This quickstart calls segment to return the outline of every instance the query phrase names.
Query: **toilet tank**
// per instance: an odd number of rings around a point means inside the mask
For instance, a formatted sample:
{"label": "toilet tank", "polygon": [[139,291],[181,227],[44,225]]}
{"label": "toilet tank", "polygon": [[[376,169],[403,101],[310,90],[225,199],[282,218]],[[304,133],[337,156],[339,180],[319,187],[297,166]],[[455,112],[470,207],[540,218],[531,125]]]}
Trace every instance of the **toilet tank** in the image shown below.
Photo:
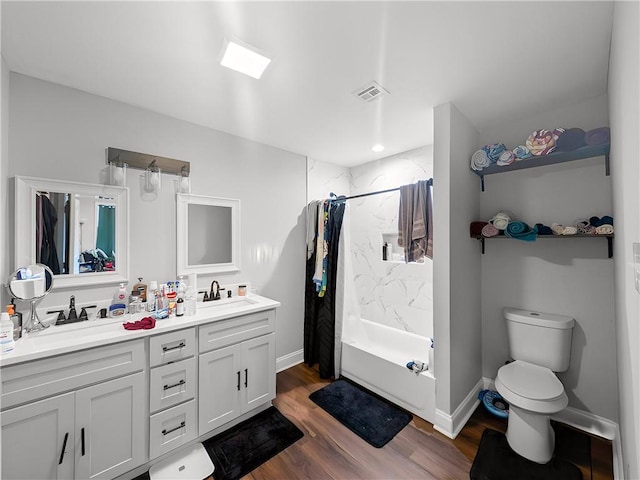
{"label": "toilet tank", "polygon": [[504,308],[504,316],[506,320],[510,354],[514,360],[520,360],[546,367],[555,372],[561,372],[568,369],[570,357],[572,332],[575,321],[570,317],[546,313],[509,308]]}

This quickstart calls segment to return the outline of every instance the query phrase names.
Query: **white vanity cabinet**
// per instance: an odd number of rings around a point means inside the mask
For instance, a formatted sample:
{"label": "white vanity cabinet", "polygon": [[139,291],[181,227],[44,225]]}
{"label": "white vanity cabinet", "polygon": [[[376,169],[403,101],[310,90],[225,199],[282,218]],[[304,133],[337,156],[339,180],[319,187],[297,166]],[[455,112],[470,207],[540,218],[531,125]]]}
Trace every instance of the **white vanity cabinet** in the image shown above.
{"label": "white vanity cabinet", "polygon": [[269,310],[220,321],[199,327],[199,390],[198,401],[199,435],[202,435],[275,398],[275,310]]}
{"label": "white vanity cabinet", "polygon": [[147,459],[144,443],[146,377],[145,373],[144,340],[98,348],[2,368],[3,407],[11,407],[1,412],[2,434],[2,478],[48,479],[65,478],[112,478],[143,464]]}

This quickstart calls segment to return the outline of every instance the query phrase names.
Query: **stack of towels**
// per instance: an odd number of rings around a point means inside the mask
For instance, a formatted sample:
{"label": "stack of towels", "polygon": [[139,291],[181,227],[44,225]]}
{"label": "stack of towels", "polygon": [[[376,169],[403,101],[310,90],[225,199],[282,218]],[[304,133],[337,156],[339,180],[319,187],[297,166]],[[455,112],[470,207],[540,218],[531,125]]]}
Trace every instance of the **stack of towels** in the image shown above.
{"label": "stack of towels", "polygon": [[475,221],[470,223],[470,236],[476,238],[481,237],[488,238],[500,235],[504,235],[508,237],[525,241],[535,241],[538,235],[574,235],[579,234],[610,235],[614,233],[613,221],[613,217],[609,216],[605,216],[601,217],[593,216],[588,219],[583,219],[575,221],[575,226],[566,226],[556,223],[552,223],[551,227],[537,222],[532,228],[526,222],[512,220],[509,215],[501,211],[488,221]]}
{"label": "stack of towels", "polygon": [[473,154],[471,160],[471,169],[475,171],[481,171],[491,165],[505,166],[517,161],[537,156],[547,155],[553,152],[565,152],[572,151],[584,146],[594,146],[607,144],[610,140],[610,131],[608,127],[600,127],[586,132],[579,128],[557,128],[552,130],[542,129],[532,132],[523,144],[509,150],[503,143],[485,145]]}

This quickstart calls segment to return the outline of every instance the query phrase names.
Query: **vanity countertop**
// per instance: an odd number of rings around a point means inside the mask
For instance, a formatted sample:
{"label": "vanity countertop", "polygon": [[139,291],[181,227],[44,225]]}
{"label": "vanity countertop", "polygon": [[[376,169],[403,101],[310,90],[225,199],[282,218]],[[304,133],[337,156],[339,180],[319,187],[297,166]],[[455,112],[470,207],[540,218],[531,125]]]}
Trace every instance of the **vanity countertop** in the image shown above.
{"label": "vanity countertop", "polygon": [[4,367],[66,353],[138,339],[231,318],[280,307],[280,302],[257,295],[251,295],[244,297],[237,297],[204,303],[199,302],[196,314],[192,316],[173,317],[156,320],[155,328],[147,330],[125,330],[122,323],[139,320],[149,314],[142,313],[114,318],[87,321],[61,326],[52,326],[39,332],[27,334],[17,341],[14,351],[0,355],[0,366]]}

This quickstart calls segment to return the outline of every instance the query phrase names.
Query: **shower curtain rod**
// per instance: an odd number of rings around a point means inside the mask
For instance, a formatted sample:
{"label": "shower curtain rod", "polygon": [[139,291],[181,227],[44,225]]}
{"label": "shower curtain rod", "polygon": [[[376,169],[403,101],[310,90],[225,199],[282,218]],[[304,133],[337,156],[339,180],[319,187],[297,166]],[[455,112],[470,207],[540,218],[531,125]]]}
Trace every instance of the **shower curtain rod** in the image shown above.
{"label": "shower curtain rod", "polygon": [[[361,194],[350,196],[339,198],[338,197],[337,201],[342,201],[363,197],[375,195],[400,190],[401,187],[397,187],[393,188]],[[428,180],[430,186],[433,186],[433,178],[432,178]],[[331,195],[334,196],[333,192]]]}

